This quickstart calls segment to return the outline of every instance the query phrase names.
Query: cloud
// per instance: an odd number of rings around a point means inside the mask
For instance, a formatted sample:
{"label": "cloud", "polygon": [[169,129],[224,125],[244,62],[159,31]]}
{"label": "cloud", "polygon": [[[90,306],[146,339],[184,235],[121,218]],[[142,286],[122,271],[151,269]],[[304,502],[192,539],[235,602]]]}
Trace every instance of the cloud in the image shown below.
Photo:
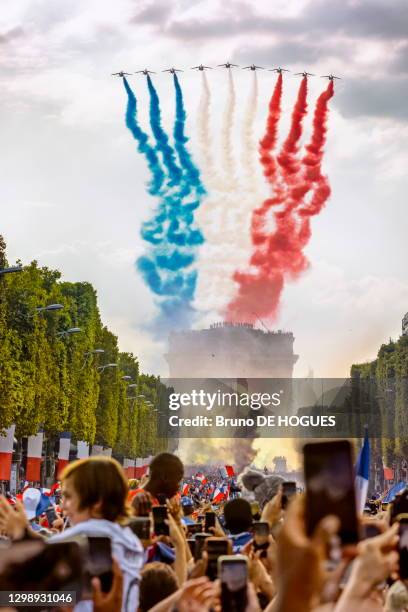
{"label": "cloud", "polygon": [[0,45],[5,45],[14,40],[23,36],[24,35],[24,31],[22,27],[18,26],[10,29],[2,33],[0,31]]}
{"label": "cloud", "polygon": [[138,13],[131,18],[131,23],[137,24],[154,25],[160,27],[164,25],[173,11],[173,8],[170,2],[155,2],[146,3]]}
{"label": "cloud", "polygon": [[385,40],[402,40],[407,38],[408,5],[405,0],[394,0],[391,5],[380,0],[345,0],[311,0],[296,16],[276,16],[277,12],[275,6],[270,5],[270,13],[255,12],[250,3],[226,3],[217,17],[211,19],[207,16],[173,20],[166,29],[167,34],[176,38],[186,40],[190,39],[225,38],[226,32],[230,36],[242,34],[263,33],[269,36],[307,35],[311,36],[322,35],[326,37],[337,35],[348,38],[379,38]]}
{"label": "cloud", "polygon": [[[239,62],[247,62],[249,57],[255,63],[268,67],[291,64],[300,64],[304,65],[316,63],[324,57],[336,52],[336,46],[325,41],[319,43],[315,43],[304,40],[289,40],[261,46],[248,45],[240,46],[233,56],[234,61]],[[351,51],[346,48],[342,50],[346,55],[350,55]]]}
{"label": "cloud", "polygon": [[336,94],[336,106],[344,117],[357,117],[368,116],[382,118],[390,118],[404,121],[408,121],[408,108],[406,102],[408,95],[408,78],[387,77],[374,79],[368,77],[360,79],[347,79],[347,85]]}
{"label": "cloud", "polygon": [[391,73],[402,74],[408,75],[408,43],[405,43],[398,49],[389,64],[388,69]]}

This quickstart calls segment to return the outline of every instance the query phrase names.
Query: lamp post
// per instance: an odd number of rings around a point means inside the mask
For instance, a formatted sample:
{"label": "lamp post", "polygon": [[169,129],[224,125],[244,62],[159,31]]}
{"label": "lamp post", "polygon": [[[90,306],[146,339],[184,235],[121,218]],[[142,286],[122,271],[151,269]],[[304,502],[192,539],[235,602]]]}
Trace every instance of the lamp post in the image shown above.
{"label": "lamp post", "polygon": [[39,307],[35,308],[35,311],[39,313],[42,312],[57,311],[62,309],[65,307],[61,304],[50,304],[48,305],[43,307]]}
{"label": "lamp post", "polygon": [[103,349],[93,349],[95,350],[88,351],[84,353],[84,356],[87,357],[93,355],[101,354],[105,353],[105,350]]}
{"label": "lamp post", "polygon": [[78,333],[82,331],[82,329],[78,327],[72,327],[57,333],[57,336],[61,338],[64,337],[66,337],[70,335]]}
{"label": "lamp post", "polygon": [[101,373],[105,371],[105,369],[109,369],[118,367],[118,364],[116,363],[109,363],[97,367],[97,370],[101,372]]}
{"label": "lamp post", "polygon": [[84,368],[88,360],[88,357],[90,357],[93,355],[97,355],[105,353],[105,350],[103,349],[98,348],[96,349],[92,349],[94,350],[84,352],[84,358],[85,356],[84,362],[81,368],[81,370]]}
{"label": "lamp post", "polygon": [[13,267],[1,268],[0,269],[0,276],[3,275],[11,273],[21,272],[23,269],[23,267],[21,266],[11,266]]}
{"label": "lamp post", "polygon": [[121,377],[122,380],[127,381],[131,381],[132,379],[132,377],[128,375],[125,375]]}

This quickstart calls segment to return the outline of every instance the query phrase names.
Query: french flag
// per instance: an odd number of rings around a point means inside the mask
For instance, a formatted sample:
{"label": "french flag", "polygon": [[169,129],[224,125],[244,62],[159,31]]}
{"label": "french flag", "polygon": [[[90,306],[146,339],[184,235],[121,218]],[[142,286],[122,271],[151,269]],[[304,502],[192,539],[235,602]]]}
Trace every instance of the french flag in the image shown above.
{"label": "french flag", "polygon": [[182,494],[183,496],[187,496],[189,492],[190,488],[190,485],[188,483],[184,483],[182,489]]}
{"label": "french flag", "polygon": [[221,466],[220,470],[222,477],[225,478],[234,477],[235,475],[235,473],[233,467],[229,465],[226,465],[222,467]]}
{"label": "french flag", "polygon": [[216,487],[216,488],[213,495],[212,502],[216,504],[221,502],[224,498],[224,492],[222,491],[222,487],[220,488]]}
{"label": "french flag", "polygon": [[197,473],[195,477],[196,481],[197,480],[203,485],[207,483],[207,479],[205,478],[204,474],[200,473]]}
{"label": "french flag", "polygon": [[366,428],[364,442],[357,459],[356,468],[355,486],[356,504],[357,512],[363,513],[366,501],[369,481],[370,463],[370,445],[368,435],[368,431]]}

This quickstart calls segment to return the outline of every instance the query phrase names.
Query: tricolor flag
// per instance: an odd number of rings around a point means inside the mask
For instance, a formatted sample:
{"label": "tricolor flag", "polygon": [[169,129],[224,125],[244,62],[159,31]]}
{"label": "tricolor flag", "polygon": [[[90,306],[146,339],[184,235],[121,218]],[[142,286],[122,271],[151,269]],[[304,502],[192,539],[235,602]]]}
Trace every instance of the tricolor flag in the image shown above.
{"label": "tricolor flag", "polygon": [[0,432],[0,480],[10,481],[12,460],[15,425],[11,425],[9,428],[4,431]]}
{"label": "tricolor flag", "polygon": [[59,477],[69,461],[69,456],[71,440],[71,436],[70,432],[63,432],[60,434],[59,445],[58,460],[56,473],[56,477]]}
{"label": "tricolor flag", "polygon": [[367,428],[366,430],[363,445],[359,453],[356,465],[355,490],[356,498],[356,504],[357,512],[363,513],[366,501],[369,481],[370,463],[370,446]]}
{"label": "tricolor flag", "polygon": [[221,474],[223,478],[227,478],[234,477],[235,475],[235,473],[233,467],[229,465],[226,465],[220,468],[220,470]]}
{"label": "tricolor flag", "polygon": [[216,487],[213,495],[212,502],[216,504],[220,503],[224,498],[224,494],[221,488],[217,487]]}
{"label": "tricolor flag", "polygon": [[196,480],[201,481],[199,482],[203,485],[207,483],[207,479],[205,478],[204,474],[200,473],[197,473],[195,477]]}
{"label": "tricolor flag", "polygon": [[182,494],[183,496],[187,496],[189,492],[190,488],[190,485],[188,483],[184,483],[182,489]]}
{"label": "tricolor flag", "polygon": [[42,457],[42,452],[44,433],[41,431],[35,435],[28,436],[27,449],[27,454],[26,473],[25,477],[28,482],[36,482],[40,481],[40,477]]}

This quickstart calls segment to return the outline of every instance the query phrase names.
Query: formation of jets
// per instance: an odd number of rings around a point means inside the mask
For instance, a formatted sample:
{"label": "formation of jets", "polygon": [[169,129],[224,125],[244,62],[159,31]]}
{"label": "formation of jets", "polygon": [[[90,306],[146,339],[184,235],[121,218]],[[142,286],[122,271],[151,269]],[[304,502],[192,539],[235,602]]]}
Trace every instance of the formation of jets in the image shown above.
{"label": "formation of jets", "polygon": [[[229,62],[217,65],[217,67],[223,67],[227,69],[238,68],[241,66]],[[252,64],[241,68],[244,70],[249,70],[254,71],[266,68]],[[191,68],[193,70],[203,71],[209,69],[213,69],[212,67],[200,64]],[[172,67],[161,71],[175,75],[178,72],[183,72],[183,70]],[[157,73],[146,68],[135,72],[135,74],[142,74],[146,76],[150,74],[155,74]],[[290,72],[289,70],[279,66],[279,67],[267,70],[281,74],[284,72]],[[305,78],[316,75],[310,73],[305,70],[304,72],[294,73],[294,76],[301,76]],[[112,73],[112,76],[117,76],[123,78],[132,74],[122,71],[116,73]],[[322,75],[321,78],[326,78],[332,81],[335,79],[340,79],[342,78],[331,74],[327,75]]]}

